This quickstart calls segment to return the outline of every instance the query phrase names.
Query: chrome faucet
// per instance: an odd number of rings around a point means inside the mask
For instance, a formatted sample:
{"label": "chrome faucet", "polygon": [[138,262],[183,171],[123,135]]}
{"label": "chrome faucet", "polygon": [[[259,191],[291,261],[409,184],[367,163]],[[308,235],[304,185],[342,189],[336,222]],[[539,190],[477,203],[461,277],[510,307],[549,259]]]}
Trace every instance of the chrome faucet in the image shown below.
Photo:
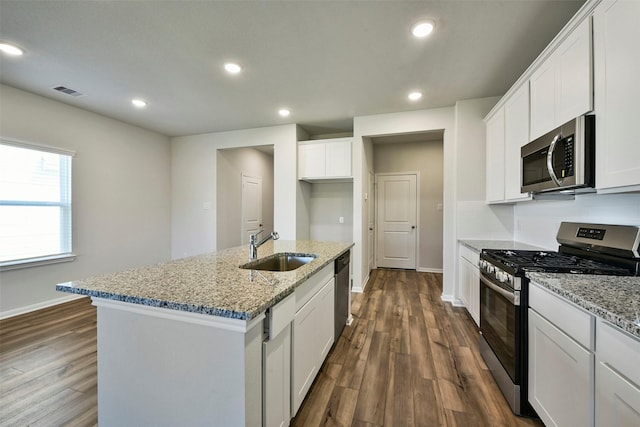
{"label": "chrome faucet", "polygon": [[259,247],[270,239],[277,240],[279,239],[279,234],[275,231],[266,236],[258,242],[257,239],[258,235],[264,231],[264,228],[253,234],[250,235],[250,240],[249,244],[250,248],[250,252],[249,259],[254,261],[257,257],[257,250]]}

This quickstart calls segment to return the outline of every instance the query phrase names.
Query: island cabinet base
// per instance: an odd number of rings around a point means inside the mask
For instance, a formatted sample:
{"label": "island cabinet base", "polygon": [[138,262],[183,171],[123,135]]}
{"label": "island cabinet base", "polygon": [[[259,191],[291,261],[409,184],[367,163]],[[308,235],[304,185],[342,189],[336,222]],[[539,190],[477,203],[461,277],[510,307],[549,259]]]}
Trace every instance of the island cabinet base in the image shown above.
{"label": "island cabinet base", "polygon": [[262,365],[263,315],[248,321],[238,320],[119,302],[93,297],[93,304],[97,306],[98,352],[98,418],[100,427],[153,425],[158,426],[260,426],[262,422]]}

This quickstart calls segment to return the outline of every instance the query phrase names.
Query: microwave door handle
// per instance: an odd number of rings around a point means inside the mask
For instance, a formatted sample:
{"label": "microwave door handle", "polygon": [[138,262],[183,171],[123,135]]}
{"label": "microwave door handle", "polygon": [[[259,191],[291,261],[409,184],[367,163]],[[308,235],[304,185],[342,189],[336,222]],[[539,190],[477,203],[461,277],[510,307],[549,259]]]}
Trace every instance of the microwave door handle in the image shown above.
{"label": "microwave door handle", "polygon": [[553,157],[554,153],[557,143],[562,137],[560,133],[555,136],[550,145],[548,150],[547,157],[547,168],[550,176],[556,185],[556,186],[561,187],[561,181],[557,177],[553,169]]}
{"label": "microwave door handle", "polygon": [[519,305],[519,300],[517,303],[514,293],[509,292],[494,284],[487,279],[481,275],[480,280],[483,284],[495,292],[499,294],[509,301],[513,305]]}

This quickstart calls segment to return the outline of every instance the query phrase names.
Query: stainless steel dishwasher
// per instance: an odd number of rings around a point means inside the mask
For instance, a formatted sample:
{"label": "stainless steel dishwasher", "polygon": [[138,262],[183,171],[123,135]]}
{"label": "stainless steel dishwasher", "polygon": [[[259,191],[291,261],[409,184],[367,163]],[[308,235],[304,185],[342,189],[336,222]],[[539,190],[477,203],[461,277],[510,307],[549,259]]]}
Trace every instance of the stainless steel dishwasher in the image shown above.
{"label": "stainless steel dishwasher", "polygon": [[349,314],[350,272],[349,274],[350,255],[350,251],[348,251],[336,259],[335,264],[335,313],[334,322],[335,332],[334,337],[336,343],[347,322]]}

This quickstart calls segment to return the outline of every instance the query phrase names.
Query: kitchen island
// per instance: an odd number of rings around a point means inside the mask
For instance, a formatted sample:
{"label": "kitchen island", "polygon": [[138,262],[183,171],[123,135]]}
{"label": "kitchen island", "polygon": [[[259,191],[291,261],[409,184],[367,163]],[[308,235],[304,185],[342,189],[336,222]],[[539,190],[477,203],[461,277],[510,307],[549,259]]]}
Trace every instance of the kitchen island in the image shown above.
{"label": "kitchen island", "polygon": [[[296,314],[314,301],[316,289],[330,289],[333,297],[333,261],[352,247],[353,243],[303,241],[270,241],[259,248],[258,259],[266,258],[277,253],[310,254],[317,256],[309,263],[289,272],[257,271],[238,267],[248,262],[249,246],[244,246],[57,285],[56,290],[91,296],[98,313],[98,412],[100,425],[191,425],[260,426],[268,415],[262,410],[271,406],[262,402],[273,398],[272,392],[263,392],[263,388],[274,390],[273,383],[265,384],[266,366],[276,366],[265,359],[263,348],[268,342],[278,342],[280,346],[265,353],[281,355],[282,379],[272,373],[268,377],[287,384],[287,349],[292,346],[291,325]],[[282,413],[288,412],[289,404],[281,399]]]}

